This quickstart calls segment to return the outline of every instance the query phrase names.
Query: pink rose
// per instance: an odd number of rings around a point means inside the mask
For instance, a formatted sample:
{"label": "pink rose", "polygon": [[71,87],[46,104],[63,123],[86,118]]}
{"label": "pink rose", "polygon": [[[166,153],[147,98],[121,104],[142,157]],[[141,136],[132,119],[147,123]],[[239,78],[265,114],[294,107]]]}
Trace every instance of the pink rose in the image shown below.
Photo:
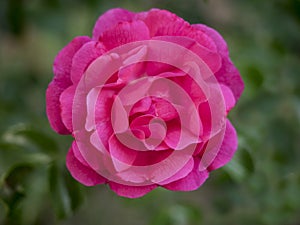
{"label": "pink rose", "polygon": [[67,167],[73,177],[84,185],[89,186],[106,183],[119,195],[131,198],[141,197],[158,186],[175,191],[189,191],[197,189],[208,178],[209,172],[218,168],[229,162],[237,148],[237,136],[234,128],[226,117],[228,113],[234,106],[242,93],[244,86],[238,71],[230,60],[226,43],[217,31],[202,24],[192,25],[175,15],[165,10],[153,9],[147,12],[135,13],[122,9],[113,9],[100,16],[94,28],[92,38],[85,36],[77,37],[59,52],[54,63],[54,77],[47,90],[46,96],[47,104],[47,113],[52,129],[61,134],[70,134],[75,138],[67,156]]}

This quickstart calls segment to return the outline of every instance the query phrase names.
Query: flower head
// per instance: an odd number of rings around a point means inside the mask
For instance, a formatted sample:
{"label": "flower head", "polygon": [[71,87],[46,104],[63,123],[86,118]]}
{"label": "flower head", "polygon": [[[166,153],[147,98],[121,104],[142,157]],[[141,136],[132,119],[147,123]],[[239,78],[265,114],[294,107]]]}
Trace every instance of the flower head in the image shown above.
{"label": "flower head", "polygon": [[192,25],[167,10],[152,9],[146,12],[135,13],[122,9],[112,9],[103,14],[97,21],[91,37],[77,37],[59,52],[54,63],[54,77],[47,90],[47,113],[52,129],[61,134],[71,134],[75,137],[67,156],[67,167],[74,178],[83,184],[89,186],[106,183],[119,195],[132,198],[141,197],[158,186],[175,191],[189,191],[197,189],[208,178],[209,172],[226,164],[232,157],[237,148],[237,136],[234,128],[226,117],[228,113],[234,106],[242,93],[244,86],[238,71],[230,60],[226,43],[216,31],[202,24]]}

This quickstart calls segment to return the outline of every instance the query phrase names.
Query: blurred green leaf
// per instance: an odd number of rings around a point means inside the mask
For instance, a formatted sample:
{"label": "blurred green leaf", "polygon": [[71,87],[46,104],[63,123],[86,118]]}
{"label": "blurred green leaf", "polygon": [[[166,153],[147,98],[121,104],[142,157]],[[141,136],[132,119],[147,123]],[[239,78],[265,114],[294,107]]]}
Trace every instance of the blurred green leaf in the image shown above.
{"label": "blurred green leaf", "polygon": [[56,213],[57,217],[61,219],[65,218],[69,216],[80,206],[83,201],[83,195],[78,183],[72,178],[71,178],[69,174],[66,174],[65,168],[61,169],[58,165],[54,164],[49,168],[49,182],[50,192],[52,200]]}
{"label": "blurred green leaf", "polygon": [[12,170],[18,166],[23,165],[47,164],[51,161],[51,158],[45,154],[37,152],[31,152],[24,149],[18,145],[10,143],[1,143],[0,141],[0,188],[3,183],[4,179],[9,175]]}
{"label": "blurred green leaf", "polygon": [[71,202],[71,208],[73,212],[79,208],[82,204],[84,200],[84,192],[82,188],[81,189],[82,185],[75,180],[74,179],[69,173],[70,172],[66,172],[65,169],[64,169],[62,173],[64,178],[65,182]]}
{"label": "blurred green leaf", "polygon": [[14,143],[18,144],[22,146],[28,146],[32,148],[33,148],[33,145],[37,146],[39,151],[44,152],[48,154],[54,154],[58,152],[58,147],[55,141],[47,135],[31,126],[30,126],[22,124],[15,126],[11,127],[8,131],[7,130],[3,136],[4,140],[9,143]]}
{"label": "blurred green leaf", "polygon": [[23,0],[8,0],[7,17],[7,19],[9,23],[9,27],[12,33],[16,35],[17,36],[21,36],[23,33],[25,29],[26,13],[25,15],[24,7],[25,9]]}
{"label": "blurred green leaf", "polygon": [[56,164],[52,164],[49,170],[49,184],[51,197],[56,213],[56,215],[61,219],[65,218],[71,215],[72,212],[71,201],[66,185],[62,177],[62,176],[61,172]]}
{"label": "blurred green leaf", "polygon": [[7,215],[8,211],[8,207],[6,203],[0,198],[0,224],[4,224],[4,221]]}
{"label": "blurred green leaf", "polygon": [[230,175],[232,178],[239,182],[243,181],[248,178],[249,175],[254,172],[254,163],[249,151],[242,147],[243,148],[239,148],[232,159],[224,168]]}

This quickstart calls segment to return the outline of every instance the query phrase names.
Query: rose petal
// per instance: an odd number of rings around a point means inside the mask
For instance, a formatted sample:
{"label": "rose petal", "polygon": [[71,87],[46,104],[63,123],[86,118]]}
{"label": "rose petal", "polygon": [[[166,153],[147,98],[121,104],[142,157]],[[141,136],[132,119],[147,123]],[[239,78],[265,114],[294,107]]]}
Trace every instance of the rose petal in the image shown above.
{"label": "rose petal", "polygon": [[163,187],[169,190],[176,191],[192,191],[197,189],[205,182],[209,175],[207,171],[205,170],[200,172],[196,168],[185,177],[181,179],[165,185],[163,185]]}
{"label": "rose petal", "polygon": [[124,82],[128,83],[141,77],[145,72],[145,63],[141,62],[142,63],[138,63],[132,64],[128,66],[124,67],[119,70],[118,75],[119,79],[118,82]]}
{"label": "rose petal", "polygon": [[151,134],[151,132],[149,128],[149,124],[151,120],[155,118],[153,115],[142,115],[132,120],[132,122],[130,124],[130,129],[133,130],[137,130],[141,131],[144,135],[143,134],[144,138],[148,138]]}
{"label": "rose petal", "polygon": [[192,157],[191,158],[177,173],[165,180],[161,182],[159,182],[159,185],[164,185],[168,184],[177,180],[179,180],[185,177],[193,170],[194,166],[194,161]]}
{"label": "rose petal", "polygon": [[55,75],[53,81],[49,85],[46,92],[46,110],[49,121],[52,128],[57,132],[61,134],[70,134],[70,132],[65,126],[62,121],[61,115],[61,111],[59,99],[62,92],[68,87],[72,84],[70,77],[70,73],[72,61],[74,55],[84,44],[90,40],[89,37],[82,36],[73,39],[67,46],[62,49],[56,57],[53,65],[54,75]]}
{"label": "rose petal", "polygon": [[98,40],[99,38],[103,33],[104,32],[112,27],[116,26],[119,22],[130,21],[132,21],[134,17],[135,14],[134,13],[124,9],[119,8],[116,8],[109,10],[99,17],[93,29],[93,38],[94,40]]}
{"label": "rose petal", "polygon": [[60,134],[70,134],[71,132],[67,129],[62,121],[61,115],[61,111],[59,99],[61,94],[67,87],[67,84],[66,87],[61,87],[54,81],[52,81],[49,85],[46,92],[46,110],[49,121],[50,124],[53,130]]}
{"label": "rose petal", "polygon": [[[109,140],[109,146],[110,154],[112,158],[116,164],[119,164],[119,160],[120,161],[126,164],[130,167],[131,166],[143,166],[152,165],[157,163],[165,159],[172,154],[173,150],[155,151],[135,150],[133,149],[138,149],[138,145],[131,148],[127,147],[126,144],[134,145],[135,143],[132,141],[127,143],[123,143],[119,140],[121,136],[116,137],[114,134]],[[140,149],[145,148],[142,141],[140,144],[143,145]],[[127,140],[131,140],[128,137]]]}
{"label": "rose petal", "polygon": [[165,63],[157,62],[153,62],[151,61],[146,63],[146,74],[149,76],[160,76],[164,77],[164,75],[167,77],[171,74],[164,74],[169,72],[174,72],[173,76],[178,76],[182,75],[182,72],[179,72],[178,74],[178,69],[175,69],[177,68],[173,66]]}
{"label": "rose petal", "polygon": [[244,83],[237,68],[233,65],[232,61],[228,57],[222,59],[222,66],[220,70],[215,74],[218,81],[225,84],[227,86],[231,89],[236,99],[236,101],[240,98],[242,91],[243,93],[244,87]]}
{"label": "rose petal", "polygon": [[75,142],[73,143],[72,144],[72,150],[75,158],[82,164],[87,167],[89,167],[89,164],[88,163],[82,155],[82,154],[79,149],[77,144]]}
{"label": "rose petal", "polygon": [[226,109],[227,113],[235,106],[236,101],[234,96],[230,88],[225,85],[220,84],[220,85],[223,95],[225,102]]}
{"label": "rose petal", "polygon": [[54,79],[59,82],[62,83],[66,83],[71,84],[70,75],[71,68],[72,62],[73,57],[78,50],[86,43],[90,41],[90,38],[86,36],[80,36],[75,38],[66,46],[59,52],[54,61],[53,70],[53,71],[55,75]]}
{"label": "rose petal", "polygon": [[130,116],[131,116],[136,113],[144,113],[150,109],[152,102],[152,101],[151,97],[146,97],[140,100],[136,103],[133,106],[130,111]]}
{"label": "rose petal", "polygon": [[172,104],[165,100],[158,98],[153,98],[153,105],[155,112],[156,116],[163,119],[165,121],[169,121],[179,116],[176,110],[172,105]]}
{"label": "rose petal", "polygon": [[[197,134],[191,133],[194,131],[192,126],[187,129],[183,127],[185,126],[179,123],[181,122],[173,120],[169,123],[167,123],[167,132],[166,137],[164,141],[171,149],[176,150],[181,150],[185,148],[190,145],[198,143],[202,141],[198,138],[199,134]],[[196,126],[198,126],[198,130],[201,125],[193,124]]]}
{"label": "rose petal", "polygon": [[[102,122],[103,121],[107,121],[111,119],[111,110],[113,102],[113,98],[115,93],[115,91],[103,88],[102,88],[98,96],[96,96],[97,98],[95,107],[94,111],[92,111],[90,112],[95,114],[95,119],[96,123]],[[96,101],[93,99],[89,100],[88,98],[88,101]]]}
{"label": "rose petal", "polygon": [[71,75],[71,79],[73,83],[78,83],[87,68],[93,61],[94,60],[106,52],[106,50],[102,43],[97,42],[93,41],[91,41],[85,44],[77,51],[72,60]]}
{"label": "rose petal", "polygon": [[75,141],[74,141],[67,155],[66,162],[67,167],[74,179],[87,186],[93,186],[98,184],[102,184],[106,182],[106,179],[104,178],[89,167],[83,164],[75,157],[73,148],[74,150],[76,143]]}
{"label": "rose petal", "polygon": [[216,157],[212,163],[208,168],[209,171],[217,169],[223,166],[229,162],[232,158],[234,154],[237,149],[238,144],[237,135],[235,129],[228,119],[226,123],[226,128],[224,138],[222,144],[218,153]]}
{"label": "rose petal", "polygon": [[201,102],[202,102],[206,101],[209,96],[206,95],[209,93],[205,93],[203,89],[207,90],[207,87],[201,86],[193,80],[193,78],[187,75],[186,76],[182,76],[174,77],[170,78],[170,79],[178,84],[189,96],[192,100],[196,108]]}
{"label": "rose petal", "polygon": [[[161,37],[156,37],[152,39],[158,40],[165,41],[180,45],[181,46],[186,48],[186,49],[191,51],[199,56],[200,60],[202,60],[210,69],[213,73],[217,72],[220,69],[221,65],[221,58],[218,52],[214,50],[211,50],[201,45],[201,43],[199,44],[196,40],[189,37],[175,36],[159,36]],[[180,56],[183,57],[184,59],[184,56]]]}
{"label": "rose petal", "polygon": [[179,143],[181,132],[181,125],[179,121],[175,120],[168,123],[167,124],[167,133],[166,137],[164,141],[171,149],[176,149]]}
{"label": "rose petal", "polygon": [[151,37],[156,36],[169,35],[173,35],[180,32],[183,29],[190,25],[189,24],[181,18],[174,14],[166,10],[154,9],[153,9],[148,12],[146,16],[144,15],[139,17],[139,19],[143,19],[143,20],[148,27],[149,28]]}
{"label": "rose petal", "polygon": [[190,24],[179,17],[177,15],[166,10],[152,9],[146,14],[138,14],[137,17],[145,22],[148,27],[150,31],[150,37],[159,36],[183,36],[190,37],[195,40],[200,44],[207,48],[213,50],[217,48],[211,38],[204,33],[192,27]]}
{"label": "rose petal", "polygon": [[62,120],[66,128],[71,132],[73,131],[72,118],[72,111],[74,95],[76,90],[76,86],[73,85],[64,90],[60,96],[61,115]]}
{"label": "rose petal", "polygon": [[219,33],[215,30],[214,29],[207,26],[203,24],[193,24],[192,26],[198,30],[201,31],[206,34],[214,41],[219,52],[223,55],[228,55],[228,49],[227,45],[225,41]]}
{"label": "rose petal", "polygon": [[111,28],[107,30],[101,35],[99,39],[105,46],[108,50],[112,49],[119,46],[135,41],[146,40],[150,38],[149,33],[149,31],[146,25],[141,21],[133,21],[131,22],[121,22],[116,25],[116,26]]}
{"label": "rose petal", "polygon": [[129,186],[120,184],[113,182],[109,182],[109,185],[112,190],[117,194],[120,196],[131,198],[138,198],[143,196],[157,187],[157,185],[152,184],[154,185],[140,186]]}
{"label": "rose petal", "polygon": [[219,33],[215,30],[202,24],[197,24],[192,26],[205,33],[212,38],[216,45],[218,50],[222,57],[222,66],[221,68],[216,74],[218,81],[223,83],[229,87],[230,87],[236,99],[237,100],[238,100],[244,88],[244,84],[238,71],[231,61],[229,57],[229,54],[226,42],[225,41]]}

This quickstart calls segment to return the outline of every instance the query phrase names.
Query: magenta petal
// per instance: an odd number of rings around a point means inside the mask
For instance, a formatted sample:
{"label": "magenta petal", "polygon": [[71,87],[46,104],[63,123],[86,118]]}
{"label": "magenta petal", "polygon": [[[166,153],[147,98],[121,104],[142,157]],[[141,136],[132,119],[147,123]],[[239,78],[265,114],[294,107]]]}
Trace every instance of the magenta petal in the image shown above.
{"label": "magenta petal", "polygon": [[143,196],[157,187],[157,185],[153,184],[154,185],[140,186],[129,186],[116,183],[113,182],[109,182],[109,185],[112,190],[117,194],[120,196],[121,196],[129,198],[138,198]]}
{"label": "magenta petal", "polygon": [[46,110],[49,121],[52,128],[57,132],[61,134],[70,134],[70,131],[67,129],[62,121],[60,103],[59,99],[62,92],[68,87],[72,84],[70,77],[70,73],[73,55],[82,47],[82,45],[90,40],[88,37],[83,36],[79,37],[73,39],[67,46],[62,49],[56,57],[53,68],[55,76],[52,82],[50,83],[46,92]]}
{"label": "magenta petal", "polygon": [[154,98],[153,102],[153,106],[155,111],[155,113],[157,116],[158,117],[164,120],[164,121],[168,121],[173,119],[179,116],[176,110],[172,104],[167,101],[158,98]]}
{"label": "magenta petal", "polygon": [[212,38],[216,45],[218,50],[222,57],[222,66],[219,71],[215,74],[219,82],[223,83],[229,87],[230,87],[236,99],[237,100],[238,100],[244,88],[244,84],[238,71],[231,61],[229,57],[229,54],[226,42],[225,41],[219,33],[213,29],[201,24],[193,25],[193,27],[205,33]]}
{"label": "magenta petal", "polygon": [[215,75],[217,79],[220,83],[223,83],[229,87],[232,91],[236,99],[237,101],[244,89],[244,84],[241,77],[239,72],[235,66],[233,64],[229,58],[229,57],[222,59],[222,66],[221,68]]}
{"label": "magenta petal", "polygon": [[[122,137],[122,134],[117,137],[113,135],[109,140],[109,149],[112,160],[116,163],[115,165],[117,168],[120,163],[118,162],[122,162],[123,164],[127,164],[127,166],[143,166],[152,165],[162,161],[171,155],[173,151],[172,150],[154,151],[146,151],[141,149],[145,149],[146,149],[143,144],[143,142],[132,140],[134,141],[130,141],[130,138],[127,136]],[[129,145],[134,146],[131,148],[127,148],[126,144]],[[126,141],[126,143],[121,143],[122,139]],[[139,148],[139,144],[143,145]],[[133,148],[137,149],[141,150],[135,150]]]}
{"label": "magenta petal", "polygon": [[76,86],[73,85],[64,90],[60,96],[61,115],[62,120],[66,128],[71,132],[73,131],[72,118],[72,111],[74,95],[76,90]]}
{"label": "magenta petal", "polygon": [[193,170],[194,166],[194,160],[192,156],[191,159],[176,173],[172,176],[162,182],[158,183],[161,185],[168,184],[177,180],[179,180],[185,177]]}
{"label": "magenta petal", "polygon": [[215,50],[216,46],[209,36],[193,27],[187,22],[181,18],[174,14],[166,10],[152,9],[146,14],[138,14],[139,19],[143,20],[149,28],[151,37],[158,36],[182,36],[189,37],[193,39],[203,46],[211,50]]}
{"label": "magenta petal", "polygon": [[212,163],[208,168],[209,171],[217,169],[223,166],[229,162],[232,158],[234,154],[237,149],[238,145],[237,135],[235,129],[228,119],[227,121],[225,133],[223,141],[220,149],[216,157]]}
{"label": "magenta petal", "polygon": [[205,170],[200,172],[198,169],[194,168],[194,170],[185,177],[181,179],[168,184],[163,186],[165,188],[169,190],[176,191],[192,191],[197,189],[205,182],[209,175],[207,171]]}
{"label": "magenta petal", "polygon": [[82,154],[79,149],[76,143],[74,141],[72,144],[72,148],[74,156],[80,163],[87,167],[89,166],[88,163],[82,155]]}
{"label": "magenta petal", "polygon": [[119,23],[115,26],[110,29],[107,30],[101,35],[99,40],[103,43],[108,50],[112,49],[119,46],[135,41],[146,40],[150,38],[149,33],[149,31],[146,25],[141,21],[133,21],[131,22],[121,22]]}
{"label": "magenta petal", "polygon": [[130,116],[136,113],[143,113],[149,110],[151,106],[152,101],[150,97],[146,97],[142,99],[136,103],[135,103],[130,112]]}
{"label": "magenta petal", "polygon": [[222,91],[223,96],[225,101],[226,111],[229,112],[235,105],[236,101],[234,96],[230,88],[226,86],[221,84],[220,86]]}
{"label": "magenta petal", "polygon": [[111,158],[116,162],[120,161],[124,163],[129,165],[133,165],[133,163],[135,160],[139,152],[129,148],[125,145],[114,135],[112,135],[109,139],[108,143],[109,145],[109,149]]}
{"label": "magenta petal", "polygon": [[198,31],[199,30],[204,33],[208,35],[215,43],[219,52],[223,55],[227,55],[228,57],[228,50],[227,45],[225,41],[219,33],[215,30],[203,24],[196,24],[191,26],[195,27]]}
{"label": "magenta petal", "polygon": [[82,46],[76,53],[73,58],[72,62],[71,75],[71,79],[73,83],[78,83],[80,80],[85,71],[88,67],[93,61],[94,60],[100,56],[105,53],[106,50],[102,43],[97,42],[93,41],[90,41]]}
{"label": "magenta petal", "polygon": [[118,8],[113,9],[109,10],[99,17],[94,27],[93,32],[93,38],[94,40],[98,40],[99,38],[103,33],[104,32],[112,27],[116,26],[119,22],[130,21],[132,21],[134,17],[135,14],[134,13],[124,9]]}
{"label": "magenta petal", "polygon": [[215,50],[211,50],[205,47],[200,43],[193,39],[189,37],[179,36],[159,36],[161,37],[156,37],[153,39],[158,40],[165,41],[180,45],[181,46],[186,48],[199,56],[200,59],[210,68],[213,73],[219,70],[221,66],[221,58],[219,53]]}
{"label": "magenta petal", "polygon": [[68,83],[70,86],[71,82],[70,76],[72,61],[73,57],[78,50],[86,43],[91,40],[89,39],[91,38],[84,36],[81,36],[74,38],[71,42],[60,51],[56,57],[54,62],[53,69],[55,75],[54,80],[58,81],[60,83],[64,83],[64,84]]}
{"label": "magenta petal", "polygon": [[71,132],[67,129],[62,121],[61,115],[61,111],[59,99],[61,94],[67,87],[61,87],[54,81],[52,81],[49,85],[46,92],[46,102],[47,102],[46,106],[46,110],[49,121],[50,124],[53,130],[60,134],[70,134]]}
{"label": "magenta petal", "polygon": [[89,167],[83,164],[75,157],[73,148],[75,144],[76,146],[76,142],[73,142],[72,146],[69,151],[67,155],[66,162],[67,167],[74,179],[87,186],[93,186],[98,184],[102,184],[106,182],[106,179],[104,178]]}
{"label": "magenta petal", "polygon": [[118,73],[119,81],[120,82],[128,82],[128,83],[139,78],[144,74],[145,70],[145,63],[141,63],[143,62],[139,63],[132,64],[128,66],[121,68]]}
{"label": "magenta petal", "polygon": [[176,34],[177,33],[178,33],[183,29],[190,25],[189,24],[181,18],[177,16],[177,15],[166,10],[155,9],[151,9],[146,15],[142,13],[139,19],[141,19],[145,22],[148,27],[149,28],[151,37],[156,36],[171,35],[171,36]]}

